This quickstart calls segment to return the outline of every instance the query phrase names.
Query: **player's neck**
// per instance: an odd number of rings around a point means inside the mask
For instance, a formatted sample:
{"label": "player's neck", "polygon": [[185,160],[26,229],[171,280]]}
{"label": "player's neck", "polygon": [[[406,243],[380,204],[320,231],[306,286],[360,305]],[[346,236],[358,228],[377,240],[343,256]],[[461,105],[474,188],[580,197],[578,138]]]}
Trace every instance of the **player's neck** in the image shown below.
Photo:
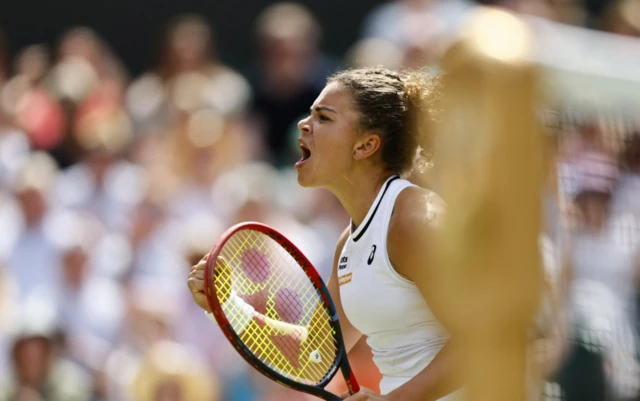
{"label": "player's neck", "polygon": [[363,221],[376,198],[385,181],[392,175],[387,173],[373,174],[370,172],[367,174],[355,174],[351,177],[346,178],[331,188],[330,189],[338,199],[349,215],[355,227],[359,226]]}

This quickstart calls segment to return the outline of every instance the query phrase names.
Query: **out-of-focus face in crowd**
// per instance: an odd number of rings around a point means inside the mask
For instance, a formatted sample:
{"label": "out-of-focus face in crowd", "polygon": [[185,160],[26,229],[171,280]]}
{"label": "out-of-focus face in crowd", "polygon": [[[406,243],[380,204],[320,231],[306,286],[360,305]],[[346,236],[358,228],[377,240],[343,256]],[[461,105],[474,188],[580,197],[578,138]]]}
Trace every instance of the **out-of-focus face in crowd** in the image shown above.
{"label": "out-of-focus face in crowd", "polygon": [[13,359],[18,382],[24,386],[36,389],[40,389],[45,381],[49,372],[50,365],[53,357],[53,347],[49,340],[43,337],[33,336],[35,337],[26,337],[21,339],[14,345],[13,352]]}
{"label": "out-of-focus face in crowd", "polygon": [[314,18],[305,8],[293,3],[281,4],[273,6],[263,12],[257,22],[257,29],[259,52],[267,79],[273,82],[273,85],[282,85],[281,90],[286,91],[287,84],[296,87],[308,76],[308,70],[313,64],[317,53],[321,34],[320,28]]}
{"label": "out-of-focus face in crowd", "polygon": [[46,202],[42,193],[37,188],[29,187],[24,189],[17,194],[17,198],[21,206],[25,222],[27,226],[37,225],[45,215],[46,209]]}
{"label": "out-of-focus face in crowd", "polygon": [[202,18],[194,16],[186,16],[176,21],[169,31],[166,46],[166,61],[174,66],[177,71],[186,71],[198,68],[208,61],[212,56],[212,43],[211,38],[212,34],[211,29]]}

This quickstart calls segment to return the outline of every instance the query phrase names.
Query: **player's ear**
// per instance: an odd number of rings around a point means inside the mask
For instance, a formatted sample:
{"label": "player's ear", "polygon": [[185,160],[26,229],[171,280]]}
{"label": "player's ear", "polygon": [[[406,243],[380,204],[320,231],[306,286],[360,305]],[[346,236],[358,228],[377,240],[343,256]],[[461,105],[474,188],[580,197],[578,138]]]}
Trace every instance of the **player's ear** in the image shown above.
{"label": "player's ear", "polygon": [[379,149],[381,145],[381,140],[379,135],[375,133],[370,133],[368,134],[364,134],[360,137],[359,137],[354,146],[353,154],[354,160],[363,160],[369,157],[375,153]]}

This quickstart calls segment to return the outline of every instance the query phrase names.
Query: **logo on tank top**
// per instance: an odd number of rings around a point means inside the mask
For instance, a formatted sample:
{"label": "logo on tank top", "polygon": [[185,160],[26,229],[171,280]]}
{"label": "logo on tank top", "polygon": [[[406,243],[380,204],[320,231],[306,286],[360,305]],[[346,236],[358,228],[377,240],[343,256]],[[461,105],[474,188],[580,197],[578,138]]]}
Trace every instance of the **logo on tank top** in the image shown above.
{"label": "logo on tank top", "polygon": [[348,257],[342,257],[339,262],[338,269],[341,270],[346,268],[347,266]]}
{"label": "logo on tank top", "polygon": [[340,286],[350,283],[352,280],[352,273],[348,273],[340,276],[338,276],[339,287]]}
{"label": "logo on tank top", "polygon": [[378,246],[374,245],[373,244],[372,249],[367,262],[369,266],[370,265],[374,262],[373,261],[375,256],[375,254],[377,247]]}

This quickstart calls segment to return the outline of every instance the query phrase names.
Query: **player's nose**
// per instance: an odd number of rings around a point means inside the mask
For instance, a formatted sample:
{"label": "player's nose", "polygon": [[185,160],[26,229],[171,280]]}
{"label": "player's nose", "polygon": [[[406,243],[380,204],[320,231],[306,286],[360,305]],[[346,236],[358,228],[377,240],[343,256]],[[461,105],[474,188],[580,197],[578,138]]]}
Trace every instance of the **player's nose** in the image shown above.
{"label": "player's nose", "polygon": [[310,116],[299,121],[297,126],[301,133],[306,134],[311,134]]}

